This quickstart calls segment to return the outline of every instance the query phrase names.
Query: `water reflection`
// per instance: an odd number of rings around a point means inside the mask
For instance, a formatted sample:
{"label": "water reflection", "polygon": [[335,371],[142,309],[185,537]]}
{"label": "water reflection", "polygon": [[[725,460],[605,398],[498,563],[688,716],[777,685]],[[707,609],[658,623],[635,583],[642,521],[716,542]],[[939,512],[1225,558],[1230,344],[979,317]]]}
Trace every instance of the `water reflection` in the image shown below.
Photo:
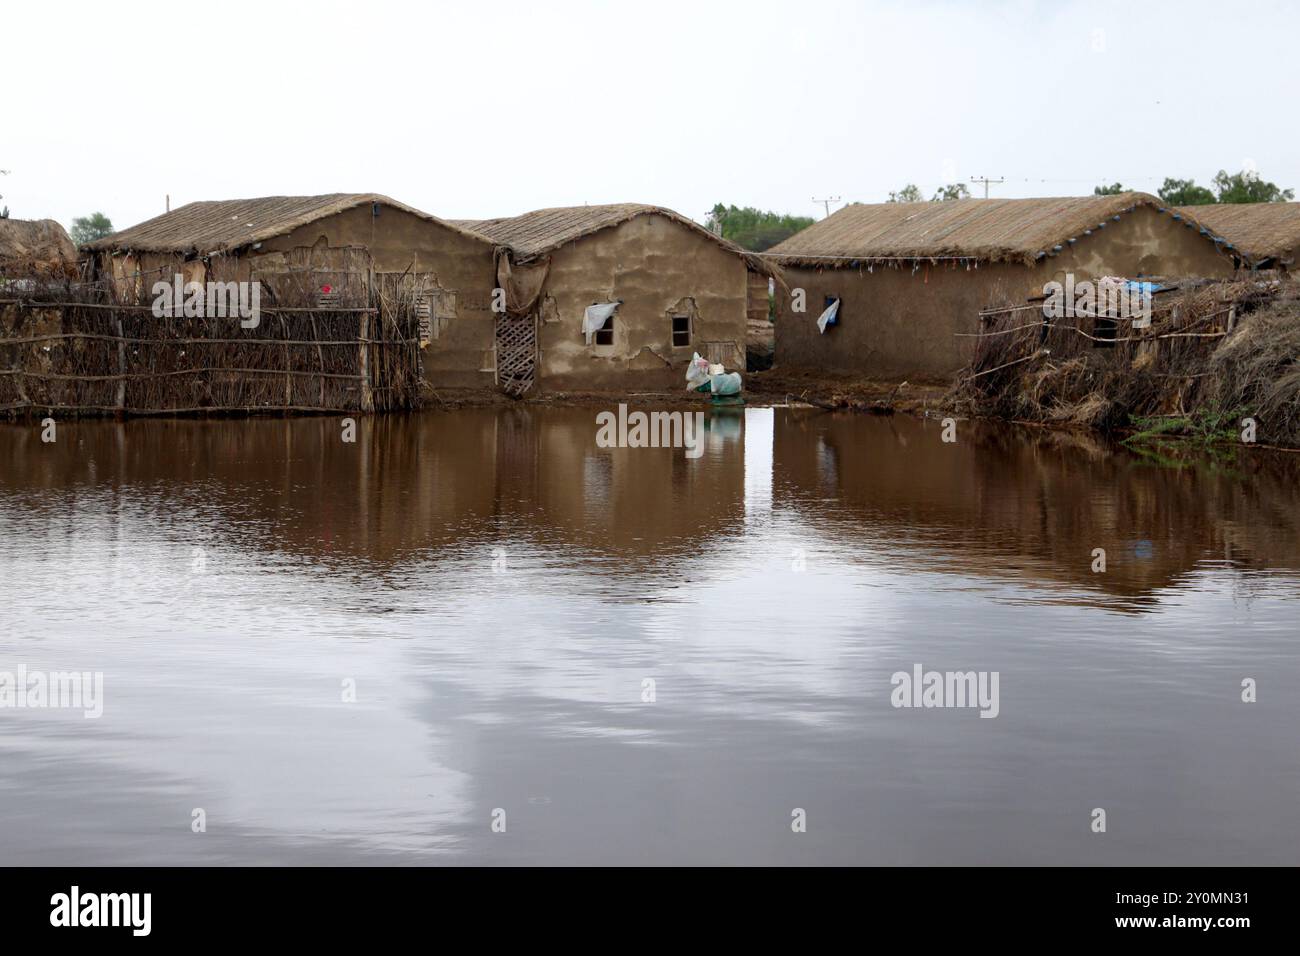
{"label": "water reflection", "polygon": [[[835,539],[857,538],[865,547],[886,548],[893,542],[907,543],[890,557],[918,570],[941,568],[980,576],[1010,576],[1034,585],[1068,584],[1086,590],[1074,599],[1135,611],[1150,607],[1163,590],[1186,580],[1199,569],[1215,567],[1296,572],[1300,567],[1300,519],[1295,488],[1299,470],[1293,456],[1267,453],[1241,457],[1238,472],[1227,472],[1206,461],[1203,466],[1170,470],[1088,434],[1019,430],[966,422],[957,443],[940,442],[940,424],[909,418],[877,419],[868,424],[841,416],[782,416],[776,438],[776,469],[786,505]],[[1106,551],[1106,573],[1092,571],[1097,548]]]}
{"label": "water reflection", "polygon": [[[104,670],[107,702],[100,722],[57,711],[0,711],[0,842],[7,862],[407,861],[444,862],[1295,862],[1300,759],[1293,733],[1299,552],[1296,463],[1285,456],[1247,455],[1234,475],[1208,467],[1165,470],[1091,438],[963,425],[958,443],[942,444],[937,423],[759,408],[711,415],[702,459],[673,449],[598,449],[593,410],[507,407],[359,421],[357,442],[343,443],[339,420],[66,423],[51,446],[32,427],[4,426],[0,480],[0,668]],[[1002,716],[894,711],[888,704],[889,673],[916,663],[1002,672]],[[1098,804],[1119,808],[1126,838],[1090,841],[1086,812]],[[1257,705],[1241,705],[1236,685],[1252,674],[1274,687]],[[787,821],[792,806],[809,809],[810,830],[792,842]],[[490,812],[507,810],[507,834],[489,832]],[[207,811],[208,833],[190,832],[195,807]],[[1092,573],[1093,549],[1106,549],[1106,573]]]}

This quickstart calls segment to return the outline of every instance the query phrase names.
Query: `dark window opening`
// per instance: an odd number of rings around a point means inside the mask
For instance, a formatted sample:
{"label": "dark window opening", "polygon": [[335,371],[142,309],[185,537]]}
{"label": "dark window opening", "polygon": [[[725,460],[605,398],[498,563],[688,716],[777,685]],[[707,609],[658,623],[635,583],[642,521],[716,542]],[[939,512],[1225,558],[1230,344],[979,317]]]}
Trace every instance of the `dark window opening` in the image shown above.
{"label": "dark window opening", "polygon": [[844,306],[842,297],[835,295],[828,295],[824,297],[823,310],[828,309],[834,304],[839,303],[834,314],[828,322],[828,326],[836,326],[844,313]]}
{"label": "dark window opening", "polygon": [[1099,315],[1095,317],[1093,334],[1095,340],[1092,345],[1096,348],[1113,348],[1117,337],[1118,321],[1113,317]]}
{"label": "dark window opening", "polygon": [[688,347],[691,343],[691,339],[690,316],[672,316],[672,343],[673,347]]}
{"label": "dark window opening", "polygon": [[[818,328],[823,334],[831,328],[839,324],[839,320],[843,313],[843,302],[841,297],[833,295],[825,295],[822,312],[818,319]],[[835,305],[835,311],[827,316],[827,312]]]}
{"label": "dark window opening", "polygon": [[614,343],[614,318],[611,314],[606,320],[602,327],[596,331],[594,338],[594,344],[612,346]]}

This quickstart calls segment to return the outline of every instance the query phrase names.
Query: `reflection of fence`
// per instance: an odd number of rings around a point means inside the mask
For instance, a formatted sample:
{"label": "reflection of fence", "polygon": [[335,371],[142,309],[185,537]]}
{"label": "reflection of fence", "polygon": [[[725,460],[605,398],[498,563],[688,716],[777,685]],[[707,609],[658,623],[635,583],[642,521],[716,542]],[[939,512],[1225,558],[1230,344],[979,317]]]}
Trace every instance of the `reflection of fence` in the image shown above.
{"label": "reflection of fence", "polygon": [[413,407],[418,401],[420,380],[414,286],[402,276],[332,274],[324,297],[319,274],[302,271],[265,276],[257,327],[244,328],[237,317],[156,317],[150,296],[129,301],[95,284],[17,280],[0,281],[0,410],[12,414],[60,411],[89,414],[259,413],[393,410]]}

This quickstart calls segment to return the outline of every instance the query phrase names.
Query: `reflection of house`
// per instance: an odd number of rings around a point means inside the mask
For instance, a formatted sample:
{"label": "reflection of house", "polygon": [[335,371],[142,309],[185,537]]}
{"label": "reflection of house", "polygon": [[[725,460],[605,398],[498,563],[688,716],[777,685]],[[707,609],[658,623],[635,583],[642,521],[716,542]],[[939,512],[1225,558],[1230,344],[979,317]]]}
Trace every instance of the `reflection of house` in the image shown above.
{"label": "reflection of house", "polygon": [[[523,392],[535,381],[549,388],[651,388],[679,386],[685,365],[694,351],[731,368],[744,368],[747,319],[751,312],[766,315],[769,266],[672,210],[637,203],[542,209],[511,218],[458,222],[463,227],[482,233],[508,252],[497,274],[511,314],[498,328],[498,371],[517,376],[517,390]],[[589,306],[617,303],[617,309],[584,332],[584,316]],[[520,326],[518,336],[509,332],[513,324]]]}
{"label": "reflection of house", "polygon": [[[1044,291],[1045,284],[1073,273],[1079,280],[1107,276],[1230,276],[1235,260],[1223,246],[1146,194],[1126,194],[1086,198],[970,200],[850,205],[775,246],[769,253],[783,268],[790,288],[777,290],[776,365],[828,368],[884,377],[948,378],[966,363],[982,309],[1021,302]],[[839,303],[833,322],[820,331],[817,320],[830,305]]]}
{"label": "reflection of house", "polygon": [[464,561],[466,553],[517,543],[541,545],[553,553],[572,550],[608,560],[608,570],[615,574],[655,568],[665,574],[698,565],[702,540],[739,533],[744,514],[744,447],[735,422],[706,422],[705,456],[695,461],[673,448],[599,448],[594,409],[513,405],[357,419],[356,443],[341,442],[338,418],[269,419],[75,424],[78,455],[59,457],[57,468],[43,455],[39,429],[11,429],[6,437],[10,468],[4,477],[41,491],[105,481],[174,490],[179,496],[201,483],[212,522],[203,534],[323,562],[362,562],[367,568],[409,570],[414,564]]}
{"label": "reflection of house", "polygon": [[[774,443],[774,486],[788,491],[784,504],[798,512],[814,509],[809,525],[837,540],[856,541],[866,550],[886,549],[905,568],[952,571],[982,579],[1013,577],[1145,600],[1197,569],[1205,561],[1226,560],[1249,567],[1300,570],[1300,515],[1295,508],[1295,464],[1280,459],[1274,472],[1264,460],[1251,476],[1252,495],[1241,495],[1241,479],[1218,473],[1141,466],[1135,457],[1083,435],[1018,431],[966,422],[957,443],[941,442],[939,424],[906,417],[874,418],[788,415],[777,416]],[[1096,547],[1107,551],[1106,573],[1091,571]],[[834,500],[832,509],[815,504]]]}
{"label": "reflection of house", "polygon": [[[590,550],[626,552],[630,559],[683,549],[693,554],[695,543],[713,536],[724,537],[739,530],[744,504],[744,451],[741,436],[728,432],[736,420],[728,416],[712,416],[702,438],[706,461],[688,459],[682,449],[597,448],[590,412],[566,412],[528,421],[527,426],[538,438],[535,487],[518,489],[538,502],[550,527],[564,538],[574,537]],[[509,471],[501,469],[501,482],[514,483]]]}
{"label": "reflection of house", "polygon": [[431,340],[424,354],[425,373],[448,385],[490,383],[490,349],[491,294],[495,284],[492,244],[478,235],[376,193],[194,202],[85,246],[97,277],[114,279],[120,294],[134,300],[146,296],[155,281],[169,281],[176,272],[187,282],[257,280],[283,295],[313,293],[322,305],[366,303],[373,279],[404,274],[424,298],[424,337]]}
{"label": "reflection of house", "polygon": [[1176,208],[1178,214],[1191,217],[1213,233],[1231,243],[1259,268],[1279,268],[1293,272],[1300,247],[1300,202],[1284,203],[1210,204]]}
{"label": "reflection of house", "polygon": [[[153,497],[175,495],[187,514],[193,489],[202,485],[205,520],[199,545],[231,543],[303,558],[304,567],[343,566],[375,573],[409,575],[421,567],[460,566],[476,576],[485,572],[494,548],[526,548],[561,568],[588,569],[622,583],[629,600],[644,594],[648,574],[662,582],[697,579],[730,539],[760,565],[763,549],[791,538],[743,537],[748,507],[780,514],[779,535],[794,533],[797,547],[886,560],[898,572],[950,571],[973,580],[1069,586],[1071,601],[1138,607],[1211,561],[1300,573],[1299,461],[1251,457],[1247,486],[1238,474],[1147,467],[1089,436],[979,428],[965,423],[955,444],[940,441],[940,426],[912,418],[772,413],[770,474],[766,446],[747,419],[743,438],[711,419],[704,458],[689,461],[680,450],[598,448],[591,408],[511,406],[359,419],[355,443],[340,442],[338,419],[69,423],[74,454],[51,457],[38,429],[13,428],[6,434],[7,487],[41,499],[102,486],[151,488]],[[1092,574],[1093,548],[1106,548],[1106,574]],[[152,513],[177,509],[152,498],[140,506]],[[123,507],[121,521],[143,511]]]}

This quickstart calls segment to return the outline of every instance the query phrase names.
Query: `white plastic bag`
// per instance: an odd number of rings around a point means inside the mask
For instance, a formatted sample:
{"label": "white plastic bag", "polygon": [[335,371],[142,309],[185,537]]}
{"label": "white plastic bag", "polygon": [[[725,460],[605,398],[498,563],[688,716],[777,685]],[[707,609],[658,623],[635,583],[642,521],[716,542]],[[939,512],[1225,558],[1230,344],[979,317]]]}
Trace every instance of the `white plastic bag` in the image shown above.
{"label": "white plastic bag", "polygon": [[695,389],[702,385],[709,380],[709,362],[696,352],[688,366],[686,372],[686,387],[688,391]]}
{"label": "white plastic bag", "polygon": [[817,325],[821,334],[824,334],[827,326],[835,321],[840,301],[838,297],[826,308],[817,321]]}
{"label": "white plastic bag", "polygon": [[716,396],[731,396],[740,394],[742,387],[742,377],[738,372],[725,373],[710,375],[710,393]]}

